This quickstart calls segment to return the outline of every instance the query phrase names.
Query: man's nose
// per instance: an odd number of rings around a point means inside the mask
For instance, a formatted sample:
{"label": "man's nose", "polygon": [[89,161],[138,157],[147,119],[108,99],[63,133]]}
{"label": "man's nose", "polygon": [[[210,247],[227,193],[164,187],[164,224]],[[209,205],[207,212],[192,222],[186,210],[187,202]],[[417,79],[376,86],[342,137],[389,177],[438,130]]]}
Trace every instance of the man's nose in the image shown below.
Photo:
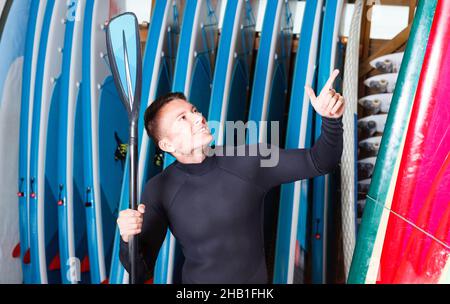
{"label": "man's nose", "polygon": [[194,124],[196,125],[203,124],[205,123],[205,119],[201,113],[199,112],[194,114]]}

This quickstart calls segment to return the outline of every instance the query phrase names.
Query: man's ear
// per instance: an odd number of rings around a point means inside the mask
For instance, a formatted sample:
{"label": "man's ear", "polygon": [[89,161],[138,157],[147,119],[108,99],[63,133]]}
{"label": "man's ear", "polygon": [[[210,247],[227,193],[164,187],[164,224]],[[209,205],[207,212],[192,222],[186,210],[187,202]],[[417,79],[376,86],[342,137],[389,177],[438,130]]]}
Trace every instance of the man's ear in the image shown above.
{"label": "man's ear", "polygon": [[161,140],[158,143],[159,148],[163,151],[169,153],[173,153],[175,150],[174,146],[166,139],[165,138]]}

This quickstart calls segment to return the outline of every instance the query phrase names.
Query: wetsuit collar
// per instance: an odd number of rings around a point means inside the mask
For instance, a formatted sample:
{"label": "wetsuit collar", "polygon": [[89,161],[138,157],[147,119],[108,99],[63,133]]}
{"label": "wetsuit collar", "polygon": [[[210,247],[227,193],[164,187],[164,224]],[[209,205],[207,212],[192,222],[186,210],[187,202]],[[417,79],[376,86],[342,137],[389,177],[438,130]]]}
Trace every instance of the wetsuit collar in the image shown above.
{"label": "wetsuit collar", "polygon": [[216,159],[215,155],[210,157],[206,157],[203,161],[202,163],[192,164],[184,164],[177,161],[176,162],[176,167],[185,172],[192,175],[202,175],[212,170],[216,165]]}

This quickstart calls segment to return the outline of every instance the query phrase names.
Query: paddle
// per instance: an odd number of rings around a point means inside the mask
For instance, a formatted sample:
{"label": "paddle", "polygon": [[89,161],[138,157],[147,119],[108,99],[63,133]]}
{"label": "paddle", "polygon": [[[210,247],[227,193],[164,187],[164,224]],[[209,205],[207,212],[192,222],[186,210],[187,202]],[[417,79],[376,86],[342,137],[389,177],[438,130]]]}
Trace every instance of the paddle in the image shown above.
{"label": "paddle", "polygon": [[[132,13],[125,13],[110,20],[106,30],[108,56],[114,80],[123,104],[127,110],[129,118],[129,135],[130,178],[129,189],[130,201],[130,209],[137,210],[137,188],[138,166],[138,123],[141,94],[142,70],[142,61],[141,54],[138,22],[136,16]],[[129,249],[131,269],[130,278],[130,284],[136,284],[136,259],[138,250],[136,238],[132,236],[129,240]]]}

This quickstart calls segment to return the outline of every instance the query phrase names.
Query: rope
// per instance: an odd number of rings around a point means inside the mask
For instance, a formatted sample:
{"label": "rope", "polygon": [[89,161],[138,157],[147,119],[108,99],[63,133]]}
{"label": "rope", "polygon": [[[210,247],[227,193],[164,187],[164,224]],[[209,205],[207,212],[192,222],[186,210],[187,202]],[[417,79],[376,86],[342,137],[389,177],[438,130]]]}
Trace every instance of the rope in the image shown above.
{"label": "rope", "polygon": [[345,278],[347,279],[351,263],[356,241],[355,184],[355,139],[354,132],[356,132],[355,127],[354,116],[357,112],[358,72],[360,35],[363,4],[363,0],[357,0],[355,4],[355,8],[351,23],[350,32],[348,39],[347,49],[344,72],[344,79],[343,94],[346,99],[346,110],[343,117],[343,123],[346,130],[344,134],[344,145],[342,158],[341,177],[342,205],[341,215],[342,219],[344,262]]}
{"label": "rope", "polygon": [[450,245],[447,244],[441,240],[437,238],[432,234],[421,228],[414,223],[393,210],[388,208],[383,204],[375,199],[368,195],[367,194],[367,199],[368,199],[381,206],[388,211],[399,218],[407,223],[424,234],[431,239],[435,241],[444,247],[450,250]]}

